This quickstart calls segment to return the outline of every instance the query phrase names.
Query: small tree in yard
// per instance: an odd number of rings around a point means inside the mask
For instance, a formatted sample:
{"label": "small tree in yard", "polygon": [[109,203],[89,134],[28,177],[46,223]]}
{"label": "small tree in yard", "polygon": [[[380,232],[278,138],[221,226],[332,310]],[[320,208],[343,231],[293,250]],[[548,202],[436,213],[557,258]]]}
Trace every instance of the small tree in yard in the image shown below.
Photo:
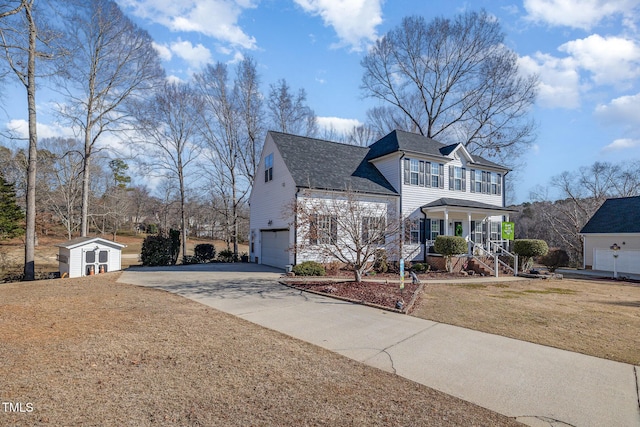
{"label": "small tree in yard", "polygon": [[297,225],[298,235],[298,243],[295,249],[299,255],[312,254],[324,262],[338,261],[348,266],[353,271],[356,282],[362,282],[362,276],[373,268],[376,253],[382,248],[390,249],[390,245],[396,242],[399,231],[399,221],[395,220],[395,200],[384,201],[369,199],[352,191],[347,191],[338,196],[327,193],[310,195],[304,192],[300,194],[292,210]]}
{"label": "small tree in yard", "polygon": [[24,230],[23,223],[25,216],[23,212],[16,202],[16,194],[14,185],[7,182],[1,174],[0,177],[0,239],[11,238],[24,234]]}
{"label": "small tree in yard", "polygon": [[548,245],[544,240],[530,239],[516,239],[514,242],[513,251],[522,259],[521,263],[523,271],[530,270],[533,265],[534,258],[538,256],[545,256],[548,252]]}
{"label": "small tree in yard", "polygon": [[457,236],[445,236],[441,235],[436,237],[434,244],[434,248],[436,252],[444,256],[446,260],[447,271],[451,273],[453,269],[452,260],[452,256],[466,253],[468,250],[467,242],[463,237]]}

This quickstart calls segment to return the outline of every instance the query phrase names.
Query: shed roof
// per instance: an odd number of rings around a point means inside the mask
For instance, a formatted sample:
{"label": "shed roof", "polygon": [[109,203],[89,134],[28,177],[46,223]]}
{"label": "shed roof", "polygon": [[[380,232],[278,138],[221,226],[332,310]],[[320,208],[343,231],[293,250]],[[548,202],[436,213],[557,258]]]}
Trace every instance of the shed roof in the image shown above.
{"label": "shed roof", "polygon": [[615,198],[607,199],[582,229],[579,233],[588,234],[602,233],[605,234],[628,233],[640,233],[640,195],[635,197]]}
{"label": "shed roof", "polygon": [[386,195],[398,195],[393,187],[379,171],[366,159],[370,148],[339,143],[318,139],[270,131],[270,134],[295,182],[298,187],[341,191],[348,190],[359,192]]}
{"label": "shed roof", "polygon": [[56,245],[54,246],[70,249],[76,248],[78,247],[95,243],[99,243],[119,249],[126,247],[126,245],[122,244],[109,240],[99,237],[79,237]]}

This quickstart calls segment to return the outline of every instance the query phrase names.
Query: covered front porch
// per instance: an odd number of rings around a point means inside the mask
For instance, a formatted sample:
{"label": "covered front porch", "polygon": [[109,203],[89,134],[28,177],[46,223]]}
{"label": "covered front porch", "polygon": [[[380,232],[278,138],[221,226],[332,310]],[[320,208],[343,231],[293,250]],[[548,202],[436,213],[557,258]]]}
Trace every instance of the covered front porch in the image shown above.
{"label": "covered front porch", "polygon": [[420,208],[425,217],[425,254],[432,252],[433,244],[437,235],[453,235],[463,237],[469,244],[469,255],[481,255],[487,253],[496,253],[508,248],[508,241],[502,239],[502,223],[509,221],[510,217],[516,210],[474,201],[446,198],[442,198],[425,205]]}

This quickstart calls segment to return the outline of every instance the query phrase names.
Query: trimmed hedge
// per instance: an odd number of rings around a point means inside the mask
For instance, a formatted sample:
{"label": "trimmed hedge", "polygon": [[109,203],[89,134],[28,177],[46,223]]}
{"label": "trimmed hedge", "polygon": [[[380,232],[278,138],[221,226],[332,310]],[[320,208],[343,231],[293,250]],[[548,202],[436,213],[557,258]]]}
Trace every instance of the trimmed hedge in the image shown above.
{"label": "trimmed hedge", "polygon": [[194,255],[198,260],[200,262],[209,262],[215,259],[216,251],[214,245],[210,244],[197,244],[194,249]]}
{"label": "trimmed hedge", "polygon": [[530,270],[533,265],[533,261],[534,257],[543,256],[548,253],[548,245],[544,240],[532,239],[515,239],[513,246],[513,252],[522,258],[521,266],[523,271]]}
{"label": "trimmed hedge", "polygon": [[468,246],[466,241],[463,237],[457,236],[448,236],[440,235],[436,237],[434,244],[434,248],[435,252],[444,256],[450,256],[454,255],[463,254],[468,251]]}
{"label": "trimmed hedge", "polygon": [[173,265],[172,261],[171,244],[171,239],[167,237],[156,235],[150,235],[145,238],[143,242],[140,256],[142,264],[145,266],[162,266]]}
{"label": "trimmed hedge", "polygon": [[326,273],[324,266],[314,261],[306,261],[301,263],[294,266],[292,270],[296,276],[324,276]]}
{"label": "trimmed hedge", "polygon": [[570,262],[570,258],[566,251],[562,249],[550,249],[548,253],[540,259],[540,263],[546,266],[549,270],[549,271],[553,272],[559,267],[563,267],[568,266]]}

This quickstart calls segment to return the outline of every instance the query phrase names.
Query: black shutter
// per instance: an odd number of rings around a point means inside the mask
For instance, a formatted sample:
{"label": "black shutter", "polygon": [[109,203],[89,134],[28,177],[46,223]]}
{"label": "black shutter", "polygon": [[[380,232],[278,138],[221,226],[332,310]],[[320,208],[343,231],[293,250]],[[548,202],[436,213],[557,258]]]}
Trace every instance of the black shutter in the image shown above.
{"label": "black shutter", "polygon": [[336,243],[338,239],[337,236],[337,225],[338,227],[337,220],[337,216],[331,216],[330,227],[330,235],[331,243]]}
{"label": "black shutter", "polygon": [[410,159],[404,159],[404,184],[410,184]]}
{"label": "black shutter", "polygon": [[419,241],[422,245],[423,244],[425,243],[425,220],[424,218],[420,218],[419,227]]}
{"label": "black shutter", "polygon": [[431,239],[431,220],[427,218],[425,221],[425,243],[426,241]]}
{"label": "black shutter", "polygon": [[431,187],[431,163],[429,162],[425,162],[425,186],[427,187]]}
{"label": "black shutter", "polygon": [[449,190],[453,190],[454,188],[454,170],[455,170],[454,166],[449,165],[448,167],[449,171]]}
{"label": "black shutter", "polygon": [[463,192],[466,192],[466,169],[464,168],[462,168],[462,188],[461,188]]}
{"label": "black shutter", "polygon": [[444,187],[444,164],[440,164],[439,171],[440,176],[439,179],[439,188],[443,189]]}
{"label": "black shutter", "polygon": [[497,194],[500,195],[502,195],[501,194],[502,188],[501,190],[502,184],[502,176],[501,174],[497,174]]}
{"label": "black shutter", "polygon": [[425,163],[424,161],[420,161],[419,164],[419,172],[418,185],[420,186],[424,186],[425,184],[424,173],[425,167]]}
{"label": "black shutter", "polygon": [[470,192],[475,192],[475,181],[476,171],[474,170],[470,170]]}
{"label": "black shutter", "polygon": [[316,214],[312,214],[311,216],[311,220],[309,226],[309,244],[314,245],[318,243],[318,215]]}

